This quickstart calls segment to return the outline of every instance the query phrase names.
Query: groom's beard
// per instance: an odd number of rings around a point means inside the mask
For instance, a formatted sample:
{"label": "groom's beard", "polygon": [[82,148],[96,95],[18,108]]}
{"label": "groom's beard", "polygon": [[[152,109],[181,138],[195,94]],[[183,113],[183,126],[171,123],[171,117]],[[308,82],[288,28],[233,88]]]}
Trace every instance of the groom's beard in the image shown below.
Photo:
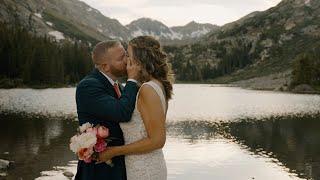
{"label": "groom's beard", "polygon": [[118,78],[119,78],[123,77],[127,75],[127,73],[126,69],[122,70],[117,69],[113,67],[110,69],[111,74]]}

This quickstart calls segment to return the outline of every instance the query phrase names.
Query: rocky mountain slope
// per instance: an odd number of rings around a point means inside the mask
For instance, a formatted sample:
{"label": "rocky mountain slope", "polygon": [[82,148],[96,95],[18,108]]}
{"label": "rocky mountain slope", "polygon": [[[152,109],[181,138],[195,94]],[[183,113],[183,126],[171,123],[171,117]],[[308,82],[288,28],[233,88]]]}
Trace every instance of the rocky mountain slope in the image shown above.
{"label": "rocky mountain slope", "polygon": [[229,82],[263,76],[267,76],[271,74],[290,71],[293,61],[297,55],[311,50],[320,47],[320,0],[284,0],[276,6],[262,12],[254,12],[234,22],[224,25],[216,31],[208,33],[199,42],[178,48],[172,46],[167,47],[167,51],[171,54],[178,80],[187,76],[191,80],[208,80],[212,82]]}
{"label": "rocky mountain slope", "polygon": [[200,37],[216,27],[209,24],[198,24],[194,22],[184,27],[170,28],[158,21],[146,18],[142,18],[135,21],[126,26],[122,25],[119,21],[105,16],[95,9],[83,2],[78,0],[4,0],[0,5],[0,21],[4,21],[9,23],[18,22],[32,32],[41,35],[50,35],[58,40],[65,39],[75,39],[94,43],[98,41],[109,39],[119,39],[125,41],[139,35],[152,35],[158,37],[161,41],[173,44],[177,41],[182,40],[193,40]]}
{"label": "rocky mountain slope", "polygon": [[132,22],[126,26],[130,31],[132,37],[135,37],[141,35],[151,35],[156,37],[162,41],[163,42],[172,43],[176,44],[179,43],[183,43],[195,41],[199,38],[208,33],[219,28],[218,26],[210,24],[203,24],[197,23],[193,21],[189,23],[184,26],[168,27],[159,21],[148,18],[141,18]]}
{"label": "rocky mountain slope", "polygon": [[174,31],[182,35],[182,39],[184,39],[200,37],[203,35],[208,34],[206,33],[211,32],[219,29],[219,26],[210,24],[209,23],[203,24],[195,23],[197,22],[193,21],[183,26],[177,26],[170,28]]}

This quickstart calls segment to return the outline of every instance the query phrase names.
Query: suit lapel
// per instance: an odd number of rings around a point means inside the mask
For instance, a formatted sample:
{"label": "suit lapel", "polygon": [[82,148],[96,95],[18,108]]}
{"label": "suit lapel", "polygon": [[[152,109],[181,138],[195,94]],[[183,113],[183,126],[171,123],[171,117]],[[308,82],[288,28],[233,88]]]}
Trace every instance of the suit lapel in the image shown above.
{"label": "suit lapel", "polygon": [[108,91],[109,92],[111,93],[113,97],[116,97],[116,94],[114,90],[113,86],[110,82],[99,70],[95,68],[93,71],[93,75],[101,82]]}

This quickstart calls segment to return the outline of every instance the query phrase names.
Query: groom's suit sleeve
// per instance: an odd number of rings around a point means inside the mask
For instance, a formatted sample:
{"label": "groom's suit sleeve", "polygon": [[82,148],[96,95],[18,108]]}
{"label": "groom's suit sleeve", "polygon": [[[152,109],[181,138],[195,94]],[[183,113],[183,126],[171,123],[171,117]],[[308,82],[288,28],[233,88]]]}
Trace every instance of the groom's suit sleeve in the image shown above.
{"label": "groom's suit sleeve", "polygon": [[130,120],[135,107],[136,97],[138,91],[138,87],[136,83],[128,81],[119,100],[115,98],[106,92],[106,88],[100,83],[96,79],[92,79],[88,79],[79,83],[77,87],[76,94],[76,99],[78,107],[78,112],[91,114],[103,120],[111,121],[116,122],[127,122]]}

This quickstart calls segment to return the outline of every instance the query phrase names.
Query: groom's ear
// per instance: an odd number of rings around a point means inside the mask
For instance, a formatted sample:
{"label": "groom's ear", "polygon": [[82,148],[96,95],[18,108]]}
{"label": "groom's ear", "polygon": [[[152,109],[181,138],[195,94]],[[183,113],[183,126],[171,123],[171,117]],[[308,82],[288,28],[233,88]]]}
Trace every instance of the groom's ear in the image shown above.
{"label": "groom's ear", "polygon": [[100,66],[105,72],[109,72],[110,70],[110,65],[106,63],[101,64]]}

